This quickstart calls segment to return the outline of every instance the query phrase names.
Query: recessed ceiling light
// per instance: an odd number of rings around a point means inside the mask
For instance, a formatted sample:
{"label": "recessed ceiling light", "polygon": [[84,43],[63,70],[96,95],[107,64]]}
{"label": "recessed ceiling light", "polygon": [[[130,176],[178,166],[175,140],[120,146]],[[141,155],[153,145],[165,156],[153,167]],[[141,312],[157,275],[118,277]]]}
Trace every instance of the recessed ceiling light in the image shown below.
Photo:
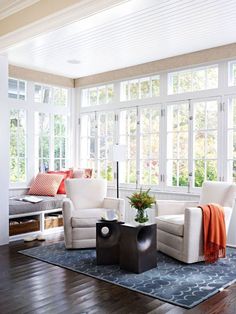
{"label": "recessed ceiling light", "polygon": [[80,61],[76,59],[71,59],[66,61],[68,62],[66,63],[75,64],[80,64]]}

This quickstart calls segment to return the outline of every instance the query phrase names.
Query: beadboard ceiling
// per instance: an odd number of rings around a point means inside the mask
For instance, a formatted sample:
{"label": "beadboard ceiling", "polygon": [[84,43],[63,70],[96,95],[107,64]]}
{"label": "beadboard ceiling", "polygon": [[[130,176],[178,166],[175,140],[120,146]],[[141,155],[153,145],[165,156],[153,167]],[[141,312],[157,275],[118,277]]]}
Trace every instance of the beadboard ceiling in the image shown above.
{"label": "beadboard ceiling", "polygon": [[66,76],[76,78],[126,67],[191,52],[223,45],[236,42],[236,0],[130,0],[77,22],[65,26],[54,31],[26,41],[10,48],[6,51],[10,63],[16,65]]}

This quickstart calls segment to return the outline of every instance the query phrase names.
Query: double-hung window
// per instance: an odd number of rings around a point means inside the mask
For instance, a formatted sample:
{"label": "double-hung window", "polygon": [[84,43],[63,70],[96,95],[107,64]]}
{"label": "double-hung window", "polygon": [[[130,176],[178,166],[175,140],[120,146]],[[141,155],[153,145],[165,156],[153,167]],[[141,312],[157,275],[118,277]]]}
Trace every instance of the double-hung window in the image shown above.
{"label": "double-hung window", "polygon": [[26,182],[27,176],[26,166],[27,162],[26,139],[26,110],[22,109],[11,109],[10,112],[10,182],[13,183],[19,182],[18,183]]}

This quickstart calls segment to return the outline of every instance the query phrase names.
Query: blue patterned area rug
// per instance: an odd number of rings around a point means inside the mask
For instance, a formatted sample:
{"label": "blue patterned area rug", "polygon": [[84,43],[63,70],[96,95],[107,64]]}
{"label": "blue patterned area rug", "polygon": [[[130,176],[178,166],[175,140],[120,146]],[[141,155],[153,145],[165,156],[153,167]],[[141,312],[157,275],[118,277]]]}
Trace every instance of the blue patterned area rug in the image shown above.
{"label": "blue patterned area rug", "polygon": [[191,308],[202,302],[231,284],[236,281],[236,250],[232,248],[227,248],[227,258],[221,259],[216,264],[206,264],[202,262],[195,264],[184,264],[157,251],[157,267],[141,274],[135,274],[121,270],[118,265],[104,266],[96,266],[96,252],[94,249],[72,250],[65,250],[64,243],[60,242],[55,244],[27,249],[19,252],[25,255],[59,266],[102,280],[130,289],[173,304],[187,308]]}

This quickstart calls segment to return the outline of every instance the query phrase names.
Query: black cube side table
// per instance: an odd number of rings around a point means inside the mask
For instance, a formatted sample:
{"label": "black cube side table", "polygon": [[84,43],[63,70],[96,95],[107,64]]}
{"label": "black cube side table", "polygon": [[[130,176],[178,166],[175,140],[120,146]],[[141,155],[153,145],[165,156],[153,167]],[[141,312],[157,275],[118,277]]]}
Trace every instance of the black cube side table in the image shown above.
{"label": "black cube side table", "polygon": [[106,265],[119,264],[120,246],[120,226],[125,223],[124,222],[112,221],[103,221],[103,220],[96,223],[96,255],[97,265]]}
{"label": "black cube side table", "polygon": [[120,268],[132,272],[137,273],[141,273],[156,267],[157,263],[157,257],[156,234],[156,224],[140,225],[137,226],[133,225],[123,224],[121,226],[120,249]]}

